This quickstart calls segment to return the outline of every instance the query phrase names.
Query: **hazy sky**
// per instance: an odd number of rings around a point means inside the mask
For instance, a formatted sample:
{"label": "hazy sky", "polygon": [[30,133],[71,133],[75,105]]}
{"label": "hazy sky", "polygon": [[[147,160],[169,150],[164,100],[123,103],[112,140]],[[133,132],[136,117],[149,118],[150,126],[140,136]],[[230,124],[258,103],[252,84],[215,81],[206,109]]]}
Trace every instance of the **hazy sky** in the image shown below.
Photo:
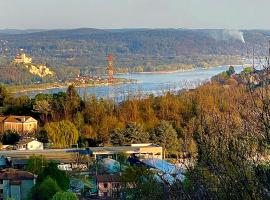
{"label": "hazy sky", "polygon": [[0,29],[11,28],[23,29],[42,28],[77,28],[82,27],[105,28],[219,28],[242,29],[250,29],[257,28],[270,29],[270,0],[0,0]]}

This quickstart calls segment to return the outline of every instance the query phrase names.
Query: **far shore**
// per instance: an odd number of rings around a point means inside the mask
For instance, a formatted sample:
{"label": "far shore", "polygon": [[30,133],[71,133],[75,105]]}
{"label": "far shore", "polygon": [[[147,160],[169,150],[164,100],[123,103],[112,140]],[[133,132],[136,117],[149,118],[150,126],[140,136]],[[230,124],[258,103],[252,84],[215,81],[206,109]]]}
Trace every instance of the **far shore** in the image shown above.
{"label": "far shore", "polygon": [[68,88],[69,85],[73,85],[77,88],[92,87],[96,87],[112,85],[117,85],[127,83],[132,83],[137,81],[135,80],[117,80],[116,82],[112,83],[105,82],[92,84],[94,83],[89,84],[75,83],[70,82],[62,83],[50,83],[36,84],[21,86],[10,86],[9,85],[10,93],[16,94],[17,93],[22,93],[38,91],[42,91],[56,89],[63,89]]}
{"label": "far shore", "polygon": [[[128,83],[132,83],[137,82],[137,80],[121,79],[114,79],[117,80],[113,83],[104,82],[87,84],[79,83],[68,82],[62,83],[61,82],[57,83],[48,83],[36,84],[20,86],[8,86],[10,91],[10,93],[24,93],[37,91],[41,91],[57,89],[63,89],[68,88],[68,86],[73,84],[76,88],[95,87],[105,86],[112,85],[116,85]],[[182,72],[187,72],[194,71],[197,69],[195,68],[191,68],[189,69],[169,70],[156,71],[146,72],[132,72],[135,74],[170,74]],[[242,65],[236,65],[230,64],[232,65],[213,66],[213,67],[202,68],[202,69],[219,68],[217,67],[228,66],[244,66]],[[123,73],[118,73],[121,74]]]}

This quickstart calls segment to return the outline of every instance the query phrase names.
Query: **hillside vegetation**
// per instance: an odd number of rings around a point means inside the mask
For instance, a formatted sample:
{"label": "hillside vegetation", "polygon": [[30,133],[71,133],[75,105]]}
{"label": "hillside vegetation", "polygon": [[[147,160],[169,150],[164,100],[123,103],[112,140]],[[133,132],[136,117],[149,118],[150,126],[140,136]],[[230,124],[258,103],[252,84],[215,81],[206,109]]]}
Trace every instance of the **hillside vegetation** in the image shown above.
{"label": "hillside vegetation", "polygon": [[[131,68],[139,66],[146,66],[151,67],[159,65],[169,66],[179,64],[193,65],[200,67],[212,59],[220,59],[219,56],[225,56],[228,60],[228,56],[234,56],[239,57],[247,55],[253,47],[257,50],[262,50],[269,39],[269,32],[265,31],[247,31],[237,32],[233,34],[224,30],[201,30],[179,29],[160,29],[108,30],[86,29],[77,29],[73,30],[54,30],[30,33],[22,34],[6,34],[0,36],[1,43],[0,48],[1,52],[8,58],[12,58],[18,51],[18,49],[22,48],[37,61],[41,63],[48,63],[55,66],[92,67],[103,67],[107,65],[106,58],[108,54],[113,54],[116,59],[116,66],[120,68]],[[216,64],[225,62],[218,61]]]}

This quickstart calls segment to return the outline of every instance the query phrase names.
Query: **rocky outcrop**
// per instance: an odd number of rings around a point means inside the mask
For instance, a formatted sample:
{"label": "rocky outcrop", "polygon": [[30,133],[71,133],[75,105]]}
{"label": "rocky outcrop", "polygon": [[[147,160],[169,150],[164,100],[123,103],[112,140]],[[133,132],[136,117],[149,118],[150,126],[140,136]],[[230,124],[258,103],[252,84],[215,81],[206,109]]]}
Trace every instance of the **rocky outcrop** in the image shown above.
{"label": "rocky outcrop", "polygon": [[31,74],[36,75],[40,77],[53,76],[54,74],[54,72],[49,69],[46,65],[39,64],[39,65],[30,64],[28,65],[24,65],[29,71]]}

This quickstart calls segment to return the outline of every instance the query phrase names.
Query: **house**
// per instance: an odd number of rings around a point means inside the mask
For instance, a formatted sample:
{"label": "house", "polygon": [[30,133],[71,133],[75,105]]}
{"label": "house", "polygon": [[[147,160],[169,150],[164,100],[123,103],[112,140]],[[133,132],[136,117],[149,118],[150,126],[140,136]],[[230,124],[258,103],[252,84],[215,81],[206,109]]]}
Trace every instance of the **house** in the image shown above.
{"label": "house", "polygon": [[12,116],[0,116],[0,133],[2,133],[9,130],[12,131],[18,132],[18,133],[22,134],[35,132],[36,131],[38,127],[37,123],[38,123],[36,119],[35,119],[30,116],[16,116],[10,115]]}
{"label": "house", "polygon": [[106,198],[113,199],[119,197],[119,195],[121,187],[120,176],[115,174],[112,175],[108,174],[105,174],[101,175],[96,175],[95,178],[97,187],[98,195],[99,198],[108,199]]}
{"label": "house", "polygon": [[16,146],[17,150],[43,150],[43,143],[40,142],[33,138],[25,138],[27,139],[23,139],[18,142]]}
{"label": "house", "polygon": [[10,168],[11,169],[7,169],[0,171],[0,199],[6,199],[10,198],[14,200],[22,200],[27,199],[27,197],[36,182],[36,175],[33,174],[29,172],[12,169]]}

